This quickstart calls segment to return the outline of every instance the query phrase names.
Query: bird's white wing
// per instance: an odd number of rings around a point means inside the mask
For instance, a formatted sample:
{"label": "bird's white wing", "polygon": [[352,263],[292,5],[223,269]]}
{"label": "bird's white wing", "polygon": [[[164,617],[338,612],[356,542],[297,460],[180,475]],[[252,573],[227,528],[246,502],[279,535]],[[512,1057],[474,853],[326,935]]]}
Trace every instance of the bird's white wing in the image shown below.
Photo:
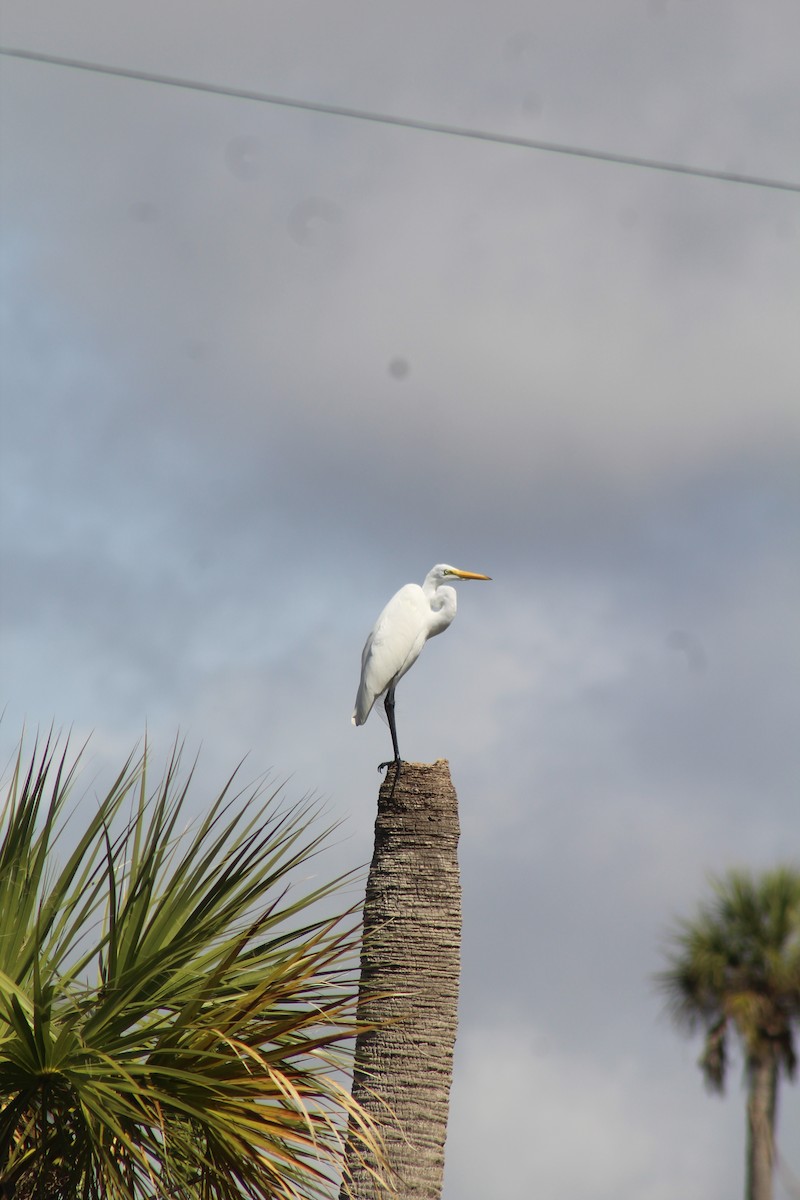
{"label": "bird's white wing", "polygon": [[362,656],[362,672],[353,718],[354,724],[360,725],[365,722],[377,697],[381,695],[409,669],[416,660],[428,636],[430,621],[430,606],[420,586],[409,583],[399,590],[385,606],[366,642]]}

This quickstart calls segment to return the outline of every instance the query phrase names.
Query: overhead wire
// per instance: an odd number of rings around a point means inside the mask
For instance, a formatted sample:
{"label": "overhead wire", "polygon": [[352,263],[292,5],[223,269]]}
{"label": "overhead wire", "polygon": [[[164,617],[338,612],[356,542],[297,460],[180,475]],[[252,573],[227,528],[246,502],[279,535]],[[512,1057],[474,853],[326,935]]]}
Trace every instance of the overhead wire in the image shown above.
{"label": "overhead wire", "polygon": [[0,47],[2,56],[109,76],[260,103],[296,110],[422,132],[526,149],[601,162],[800,194],[800,182],[711,168],[693,166],[675,162],[511,135],[457,125],[399,116],[352,107],[293,98],[262,91],[235,87],[88,61],[18,48]]}

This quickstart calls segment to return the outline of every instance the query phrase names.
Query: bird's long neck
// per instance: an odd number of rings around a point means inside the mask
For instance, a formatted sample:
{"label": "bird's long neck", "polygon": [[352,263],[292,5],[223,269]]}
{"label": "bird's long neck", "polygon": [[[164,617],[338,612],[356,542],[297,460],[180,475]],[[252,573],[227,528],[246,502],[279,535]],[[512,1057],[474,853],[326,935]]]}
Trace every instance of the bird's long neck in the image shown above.
{"label": "bird's long neck", "polygon": [[442,585],[437,588],[432,588],[426,591],[431,611],[430,632],[429,636],[433,636],[444,631],[452,621],[456,614],[457,606],[457,597],[456,590],[449,586]]}

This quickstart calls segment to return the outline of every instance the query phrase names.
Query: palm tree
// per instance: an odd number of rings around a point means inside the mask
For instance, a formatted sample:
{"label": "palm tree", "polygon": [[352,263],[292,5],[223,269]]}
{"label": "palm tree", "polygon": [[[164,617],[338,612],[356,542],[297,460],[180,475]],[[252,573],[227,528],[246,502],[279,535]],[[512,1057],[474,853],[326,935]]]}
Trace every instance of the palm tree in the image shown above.
{"label": "palm tree", "polygon": [[746,1200],[772,1200],[774,1145],[778,1085],[781,1074],[793,1079],[797,1067],[796,1029],[800,1016],[800,870],[782,866],[758,876],[743,870],[732,870],[723,877],[712,880],[713,898],[701,905],[694,920],[680,920],[670,935],[669,967],[657,977],[676,1024],[690,1034],[702,1029],[706,1042],[699,1062],[709,1089],[722,1093],[729,1063],[729,1035],[734,1032],[742,1049],[748,1093],[746,1183]]}
{"label": "palm tree", "polygon": [[344,1127],[348,1114],[373,1163],[381,1163],[372,1123],[352,1102],[342,1082],[341,1045],[354,1036],[356,927],[349,913],[331,918],[322,911],[342,879],[297,892],[290,879],[320,848],[327,834],[309,831],[316,814],[307,804],[288,808],[256,788],[236,793],[232,778],[204,815],[191,822],[184,811],[190,777],[181,777],[177,747],[159,785],[149,791],[145,755],[130,759],[86,819],[87,798],[68,815],[65,809],[77,766],[49,742],[24,765],[21,747],[0,817],[0,1195],[18,1200],[279,1200],[327,1196],[341,1166]]}
{"label": "palm tree", "polygon": [[401,770],[391,764],[379,792],[374,852],[366,888],[358,1013],[364,1024],[356,1042],[353,1097],[381,1126],[386,1163],[391,1173],[392,1190],[375,1186],[376,1163],[367,1156],[353,1121],[340,1200],[439,1200],[443,1184],[446,1135],[457,1023],[461,935],[461,891],[457,852],[459,836],[458,800],[445,759],[429,764],[403,762]]}

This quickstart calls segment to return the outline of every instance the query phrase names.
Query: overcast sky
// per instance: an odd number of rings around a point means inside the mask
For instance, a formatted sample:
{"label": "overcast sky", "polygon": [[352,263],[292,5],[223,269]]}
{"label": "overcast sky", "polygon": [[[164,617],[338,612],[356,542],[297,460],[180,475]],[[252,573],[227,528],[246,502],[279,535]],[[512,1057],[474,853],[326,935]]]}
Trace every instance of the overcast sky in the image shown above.
{"label": "overcast sky", "polygon": [[[491,584],[462,584],[457,624],[430,646],[397,692],[398,733],[406,759],[448,758],[461,803],[465,922],[462,1006],[448,1152],[445,1200],[727,1200],[743,1193],[744,1107],[737,1060],[726,1099],[705,1095],[693,1044],[671,1030],[652,984],[665,926],[703,897],[708,872],[800,861],[797,780],[800,428],[800,196],[356,121],[3,58],[2,270],[4,411],[2,437],[4,761],[25,723],[91,733],[90,769],[121,762],[145,729],[162,759],[179,729],[201,759],[198,805],[246,754],[245,779],[269,769],[295,799],[314,791],[342,822],[331,869],[368,862],[380,761],[390,754],[388,730],[375,716],[359,731],[349,725],[364,637],[388,596],[440,560],[494,576]],[[516,3],[203,0],[6,0],[1,40],[9,46],[405,117],[800,182],[800,13],[795,0]],[[799,1194],[800,1099],[784,1087],[779,1128],[788,1171],[779,1177],[778,1200]]]}

